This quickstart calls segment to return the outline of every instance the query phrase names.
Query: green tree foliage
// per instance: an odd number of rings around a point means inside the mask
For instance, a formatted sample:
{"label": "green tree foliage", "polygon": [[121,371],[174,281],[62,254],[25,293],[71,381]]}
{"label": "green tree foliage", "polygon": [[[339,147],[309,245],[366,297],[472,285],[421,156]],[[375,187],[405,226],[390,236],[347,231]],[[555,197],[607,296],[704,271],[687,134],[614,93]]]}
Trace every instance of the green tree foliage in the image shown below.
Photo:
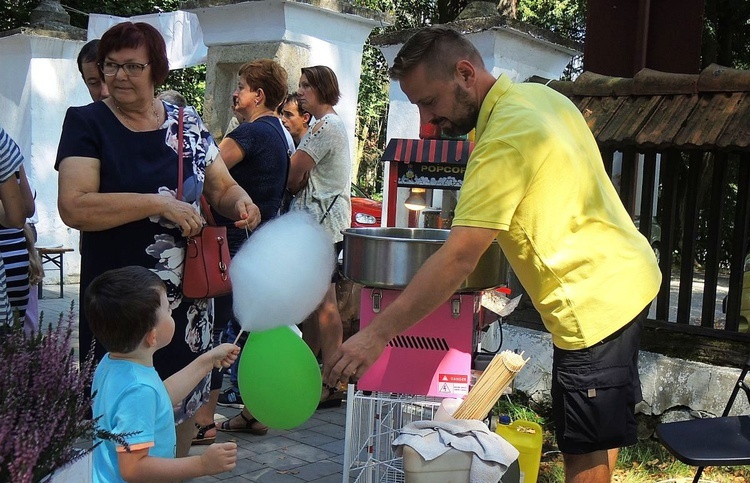
{"label": "green tree foliage", "polygon": [[702,40],[702,66],[707,66],[712,63],[742,69],[750,69],[750,3],[746,0],[706,0],[704,12],[704,28]]}
{"label": "green tree foliage", "polygon": [[164,84],[159,90],[175,90],[181,93],[186,99],[188,105],[194,106],[200,115],[202,115],[205,95],[206,75],[206,65],[202,64],[193,67],[171,70],[169,75]]}
{"label": "green tree foliage", "polygon": [[549,30],[570,39],[582,42],[585,38],[586,18],[586,0],[519,0],[517,10],[517,18],[532,25]]}
{"label": "green tree foliage", "polygon": [[5,31],[28,25],[31,10],[39,4],[39,0],[8,0],[0,3],[0,31]]}

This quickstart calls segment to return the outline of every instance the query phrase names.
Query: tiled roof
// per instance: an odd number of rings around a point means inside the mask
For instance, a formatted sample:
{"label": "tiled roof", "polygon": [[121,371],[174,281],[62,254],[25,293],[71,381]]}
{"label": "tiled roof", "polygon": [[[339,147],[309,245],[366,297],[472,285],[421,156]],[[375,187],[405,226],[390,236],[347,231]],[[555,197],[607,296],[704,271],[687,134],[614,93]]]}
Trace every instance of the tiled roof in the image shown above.
{"label": "tiled roof", "polygon": [[[588,72],[581,74],[574,82],[550,81],[548,85],[567,96],[578,106],[601,147],[606,148],[631,147],[662,150],[668,148],[750,152],[750,71],[732,69],[713,64],[697,75],[675,74],[643,69],[632,78],[615,78]],[[531,78],[534,82],[546,81],[539,78]]]}

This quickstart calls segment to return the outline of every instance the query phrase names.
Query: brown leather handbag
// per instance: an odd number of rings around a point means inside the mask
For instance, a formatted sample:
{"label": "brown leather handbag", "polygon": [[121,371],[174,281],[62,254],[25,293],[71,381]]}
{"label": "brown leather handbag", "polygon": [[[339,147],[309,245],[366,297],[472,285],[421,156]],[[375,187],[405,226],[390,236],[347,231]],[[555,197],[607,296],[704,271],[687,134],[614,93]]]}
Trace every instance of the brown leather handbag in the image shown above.
{"label": "brown leather handbag", "polygon": [[[232,290],[229,274],[230,255],[227,239],[227,231],[225,226],[217,226],[205,197],[201,196],[201,209],[207,222],[199,235],[188,238],[184,262],[183,283],[183,295],[190,298],[211,298],[229,294]],[[183,175],[183,111],[181,107],[179,112],[178,153],[178,181],[177,198],[182,201]]]}

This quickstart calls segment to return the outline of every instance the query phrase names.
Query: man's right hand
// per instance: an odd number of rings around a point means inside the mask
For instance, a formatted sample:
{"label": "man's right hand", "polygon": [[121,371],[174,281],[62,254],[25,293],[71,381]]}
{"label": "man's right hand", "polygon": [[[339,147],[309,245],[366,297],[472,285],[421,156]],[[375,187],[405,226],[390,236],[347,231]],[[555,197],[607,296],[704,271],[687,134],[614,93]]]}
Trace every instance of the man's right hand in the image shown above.
{"label": "man's right hand", "polygon": [[331,387],[337,387],[339,382],[348,383],[350,379],[358,377],[365,373],[378,358],[383,351],[388,341],[374,330],[372,325],[363,329],[346,340],[332,356],[324,362],[323,381]]}

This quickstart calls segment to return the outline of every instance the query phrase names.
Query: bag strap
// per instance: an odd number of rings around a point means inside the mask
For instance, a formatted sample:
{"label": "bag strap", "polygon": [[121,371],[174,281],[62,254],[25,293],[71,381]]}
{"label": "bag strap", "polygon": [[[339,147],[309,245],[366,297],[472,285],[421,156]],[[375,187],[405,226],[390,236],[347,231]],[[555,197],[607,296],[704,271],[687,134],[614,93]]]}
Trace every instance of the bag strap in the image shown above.
{"label": "bag strap", "polygon": [[325,219],[328,215],[333,205],[336,201],[340,195],[341,194],[337,194],[329,205],[328,209],[326,211],[320,221],[320,224],[322,224]]}
{"label": "bag strap", "polygon": [[205,219],[208,225],[215,226],[217,225],[213,216],[211,208],[209,204],[204,195],[201,195],[200,200],[201,211],[202,211]]}
{"label": "bag strap", "polygon": [[286,137],[281,130],[284,127],[280,127],[280,122],[274,122],[273,120],[267,119],[267,115],[255,120],[260,121],[268,125],[272,126],[277,133],[281,138],[284,145],[287,146],[287,161],[284,187],[282,191],[282,198],[286,190],[286,188],[290,171],[291,159],[291,150],[288,145]]}
{"label": "bag strap", "polygon": [[179,106],[178,117],[178,146],[177,150],[178,158],[178,174],[177,197],[178,201],[182,201],[183,187],[184,161],[183,158],[183,142],[184,138],[183,131],[184,130],[183,115],[184,108]]}
{"label": "bag strap", "polygon": [[[184,132],[184,108],[179,106],[178,115],[178,147],[177,151],[178,157],[178,175],[177,198],[178,200],[182,201],[184,168],[183,150]],[[206,199],[205,196],[201,195],[200,202],[201,210],[208,225],[216,226],[215,220],[211,212],[211,208]]]}

